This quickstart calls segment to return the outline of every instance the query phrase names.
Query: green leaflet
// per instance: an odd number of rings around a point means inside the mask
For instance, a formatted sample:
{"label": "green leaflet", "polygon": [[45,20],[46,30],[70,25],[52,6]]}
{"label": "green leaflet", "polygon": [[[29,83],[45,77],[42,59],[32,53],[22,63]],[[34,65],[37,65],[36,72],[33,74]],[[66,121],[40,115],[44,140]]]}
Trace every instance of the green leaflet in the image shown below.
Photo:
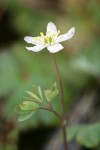
{"label": "green leaflet", "polygon": [[24,111],[31,110],[33,110],[39,108],[39,105],[37,103],[30,101],[23,101],[23,102],[19,104],[19,108]]}
{"label": "green leaflet", "polygon": [[16,106],[14,110],[17,114],[21,114],[20,115],[18,119],[18,121],[23,121],[29,119],[36,111],[38,107],[39,109],[39,105],[37,103],[30,101],[25,101],[19,104],[19,106]]}
{"label": "green leaflet", "polygon": [[14,112],[16,112],[18,114],[23,114],[31,112],[31,110],[21,110],[19,106],[17,106],[14,108]]}
{"label": "green leaflet", "polygon": [[43,98],[42,94],[42,90],[41,90],[40,86],[33,86],[33,92],[30,91],[26,91],[27,94],[36,101],[42,103]]}
{"label": "green leaflet", "polygon": [[67,136],[67,138],[69,142],[74,138],[75,138],[77,134],[83,127],[84,126],[79,125],[81,126],[76,125],[78,126],[73,126],[68,128],[67,133],[68,138]]}
{"label": "green leaflet", "polygon": [[68,130],[67,134],[68,138],[69,141],[71,141],[74,137],[78,143],[85,146],[86,147],[91,148],[97,146],[100,142],[100,123],[96,123],[92,125],[78,125],[74,127],[69,127]]}
{"label": "green leaflet", "polygon": [[18,119],[19,122],[24,121],[30,118],[31,116],[32,118],[32,115],[37,111],[35,110],[34,110],[30,112],[25,114],[21,114]]}
{"label": "green leaflet", "polygon": [[59,91],[58,91],[56,83],[56,81],[50,88],[44,91],[47,101],[50,102],[56,97]]}
{"label": "green leaflet", "polygon": [[[87,126],[83,128],[84,129],[80,131],[82,132],[79,132],[76,138],[79,143],[83,145],[85,145],[85,146],[90,148],[91,147],[97,146],[99,144],[100,140],[100,126],[89,125],[91,126]],[[98,128],[99,130],[99,135],[98,132]]]}

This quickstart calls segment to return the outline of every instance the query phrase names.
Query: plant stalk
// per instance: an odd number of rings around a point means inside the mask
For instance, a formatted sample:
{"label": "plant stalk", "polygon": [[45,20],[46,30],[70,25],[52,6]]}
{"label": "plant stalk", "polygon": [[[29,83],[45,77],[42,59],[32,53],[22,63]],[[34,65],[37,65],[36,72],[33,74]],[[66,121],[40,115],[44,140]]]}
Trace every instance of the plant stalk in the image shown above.
{"label": "plant stalk", "polygon": [[64,150],[68,150],[67,140],[66,131],[66,123],[65,114],[65,110],[64,97],[63,87],[61,78],[59,70],[57,65],[56,60],[53,53],[50,53],[53,61],[57,76],[59,84],[60,92],[61,99],[62,113],[62,120],[63,118],[62,125],[62,130],[63,138],[64,146]]}
{"label": "plant stalk", "polygon": [[57,113],[54,109],[45,107],[39,107],[38,109],[46,110],[52,113],[58,118],[59,118],[59,119],[62,123],[62,118],[59,113]]}

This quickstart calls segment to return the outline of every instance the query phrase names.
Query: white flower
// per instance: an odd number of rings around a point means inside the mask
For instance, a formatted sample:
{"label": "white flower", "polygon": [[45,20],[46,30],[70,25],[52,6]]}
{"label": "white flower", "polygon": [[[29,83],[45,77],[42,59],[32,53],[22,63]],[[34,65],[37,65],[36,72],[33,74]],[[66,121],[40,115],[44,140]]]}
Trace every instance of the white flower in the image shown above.
{"label": "white flower", "polygon": [[72,38],[74,34],[75,30],[75,29],[73,26],[67,33],[60,35],[58,34],[60,34],[60,30],[57,31],[55,24],[51,22],[50,21],[47,25],[47,29],[46,34],[45,36],[43,32],[40,32],[40,36],[36,37],[33,37],[27,36],[23,39],[28,43],[30,43],[36,45],[33,47],[26,47],[26,49],[36,52],[40,51],[45,48],[47,47],[48,51],[52,52],[50,53],[55,53],[63,49],[64,48],[60,43],[60,42],[68,40]]}

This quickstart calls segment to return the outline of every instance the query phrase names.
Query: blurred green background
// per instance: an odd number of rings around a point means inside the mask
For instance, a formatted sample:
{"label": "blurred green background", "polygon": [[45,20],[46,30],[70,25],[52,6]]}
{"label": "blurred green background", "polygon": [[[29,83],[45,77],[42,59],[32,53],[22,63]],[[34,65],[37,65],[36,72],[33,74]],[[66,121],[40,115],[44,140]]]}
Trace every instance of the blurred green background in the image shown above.
{"label": "blurred green background", "polygon": [[[66,104],[66,110],[70,110],[71,105],[76,95],[82,91],[85,87],[93,85],[95,83],[100,83],[100,42],[99,38],[100,32],[100,6],[99,0],[80,0],[82,1],[76,0],[40,0],[0,0],[0,113],[1,123],[8,124],[7,133],[5,134],[1,132],[0,137],[1,144],[6,141],[5,138],[11,136],[12,138],[19,133],[19,129],[26,129],[39,126],[40,125],[45,125],[58,126],[58,122],[56,118],[52,115],[43,111],[37,113],[31,118],[27,121],[19,123],[17,121],[18,116],[14,112],[14,107],[22,101],[25,94],[25,90],[30,90],[34,84],[39,85],[44,89],[48,87],[56,81],[57,81],[56,75],[52,61],[50,55],[46,49],[38,53],[31,52],[26,50],[27,43],[23,40],[25,35],[32,36],[37,36],[42,30],[45,34],[47,24],[49,21],[54,22],[61,31],[61,33],[67,32],[70,28],[74,26],[76,30],[74,37],[70,40],[63,43],[64,46],[64,50],[59,52],[60,53],[55,54],[56,58],[62,78],[64,89]],[[60,110],[59,95],[55,104],[56,109]],[[7,149],[11,149],[11,147]],[[4,128],[5,131],[5,125]]]}

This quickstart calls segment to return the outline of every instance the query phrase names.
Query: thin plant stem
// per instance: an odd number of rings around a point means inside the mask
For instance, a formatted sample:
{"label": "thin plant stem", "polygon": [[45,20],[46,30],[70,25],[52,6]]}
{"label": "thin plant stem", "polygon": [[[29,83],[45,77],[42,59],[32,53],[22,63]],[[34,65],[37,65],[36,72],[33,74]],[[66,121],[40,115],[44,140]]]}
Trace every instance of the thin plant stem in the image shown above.
{"label": "thin plant stem", "polygon": [[59,119],[62,123],[62,118],[59,113],[58,113],[53,109],[45,107],[39,107],[38,109],[46,110],[47,111],[52,112],[58,119],[59,117]]}
{"label": "thin plant stem", "polygon": [[54,64],[57,76],[59,84],[60,92],[61,99],[62,113],[62,119],[63,117],[62,126],[62,131],[63,135],[64,147],[65,150],[68,150],[67,140],[66,131],[66,124],[65,113],[65,109],[64,98],[64,94],[63,89],[62,82],[59,70],[57,65],[56,60],[53,53],[50,53]]}
{"label": "thin plant stem", "polygon": [[65,111],[64,98],[64,94],[63,90],[62,81],[60,75],[60,74],[56,61],[53,53],[50,53],[55,67],[58,80],[60,89],[61,100],[62,110],[62,115],[65,116]]}

